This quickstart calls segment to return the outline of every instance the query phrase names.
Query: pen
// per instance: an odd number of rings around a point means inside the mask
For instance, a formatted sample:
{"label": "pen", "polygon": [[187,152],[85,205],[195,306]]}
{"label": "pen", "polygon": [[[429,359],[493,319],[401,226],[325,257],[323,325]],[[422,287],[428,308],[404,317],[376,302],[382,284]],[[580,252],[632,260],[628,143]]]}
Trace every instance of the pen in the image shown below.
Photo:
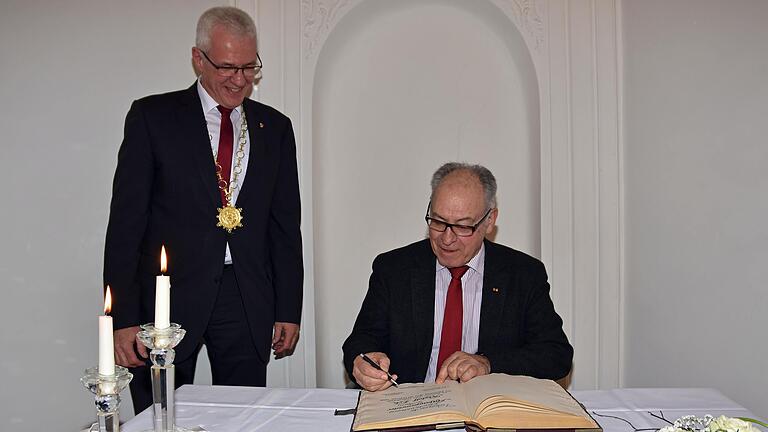
{"label": "pen", "polygon": [[375,362],[364,353],[359,354],[363,359],[365,361],[372,366],[378,370],[384,372],[395,387],[399,387],[399,385],[389,372],[383,370],[380,366],[380,365]]}

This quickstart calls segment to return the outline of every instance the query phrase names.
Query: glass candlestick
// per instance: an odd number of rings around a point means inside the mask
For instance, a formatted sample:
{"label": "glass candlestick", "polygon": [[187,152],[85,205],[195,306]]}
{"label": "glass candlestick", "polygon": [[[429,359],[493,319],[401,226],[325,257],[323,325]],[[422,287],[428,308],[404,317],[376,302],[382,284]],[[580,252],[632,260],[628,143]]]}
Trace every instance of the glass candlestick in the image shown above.
{"label": "glass candlestick", "polygon": [[179,324],[172,323],[166,328],[156,328],[152,322],[140,326],[142,330],[136,335],[140,342],[150,349],[150,358],[153,364],[151,368],[151,376],[153,395],[153,404],[154,432],[183,432],[187,430],[175,425],[175,409],[174,405],[175,379],[175,368],[173,364],[175,357],[174,347],[182,340],[186,332]]}
{"label": "glass candlestick", "polygon": [[101,375],[98,371],[98,367],[92,367],[85,370],[85,374],[81,379],[81,383],[90,391],[95,395],[95,404],[97,411],[97,422],[91,426],[90,431],[95,432],[119,432],[120,428],[119,415],[120,393],[130,382],[133,376],[126,368],[119,366],[115,366],[115,371],[114,375]]}

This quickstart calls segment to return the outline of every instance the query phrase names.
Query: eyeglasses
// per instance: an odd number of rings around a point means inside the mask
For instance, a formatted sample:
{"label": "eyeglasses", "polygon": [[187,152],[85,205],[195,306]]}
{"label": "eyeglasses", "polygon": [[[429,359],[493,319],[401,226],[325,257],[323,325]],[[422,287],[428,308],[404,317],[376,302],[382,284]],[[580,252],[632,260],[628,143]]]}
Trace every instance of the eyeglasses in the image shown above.
{"label": "eyeglasses", "polygon": [[431,207],[431,202],[430,202],[427,209],[427,213],[425,219],[429,229],[439,232],[443,232],[450,228],[456,236],[467,237],[472,236],[477,229],[486,219],[494,208],[489,208],[482,218],[478,222],[473,225],[452,224],[445,221],[433,218],[428,215]]}
{"label": "eyeglasses", "polygon": [[225,77],[232,77],[236,75],[238,71],[241,71],[244,77],[251,79],[255,77],[261,70],[263,65],[261,60],[257,52],[257,59],[255,65],[233,66],[228,65],[224,66],[219,65],[212,61],[208,55],[203,50],[199,50],[205,58],[217,71],[218,75]]}

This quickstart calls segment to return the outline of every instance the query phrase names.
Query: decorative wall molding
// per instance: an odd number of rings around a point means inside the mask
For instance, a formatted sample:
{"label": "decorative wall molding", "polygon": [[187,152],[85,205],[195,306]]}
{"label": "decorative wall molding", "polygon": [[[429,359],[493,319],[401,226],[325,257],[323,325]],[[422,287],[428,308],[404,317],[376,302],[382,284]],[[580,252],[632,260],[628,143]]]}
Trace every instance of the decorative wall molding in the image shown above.
{"label": "decorative wall molding", "polygon": [[550,271],[553,299],[565,322],[565,327],[575,348],[573,386],[580,389],[617,387],[622,380],[622,317],[621,310],[623,293],[621,267],[623,256],[621,208],[622,175],[620,165],[618,69],[621,61],[617,40],[620,35],[615,0],[539,0],[545,15],[545,44],[539,57],[534,57],[539,81],[542,154],[541,153],[542,258]]}
{"label": "decorative wall molding", "polygon": [[539,52],[544,44],[545,34],[544,22],[537,7],[537,2],[533,0],[498,0],[493,2],[509,16],[513,21],[523,36],[527,39],[529,47],[535,52]]}
{"label": "decorative wall molding", "polygon": [[[315,56],[332,29],[350,9],[365,0],[301,0],[302,16],[302,32],[304,59],[307,60]],[[496,0],[492,1],[510,17],[521,32],[529,41],[529,45],[534,51],[538,52],[543,44],[545,35],[544,24],[537,7],[537,3],[533,0]]]}
{"label": "decorative wall molding", "polygon": [[331,30],[339,21],[344,14],[353,6],[360,2],[360,0],[301,0],[302,20],[303,58],[307,60],[315,56],[326,39]]}

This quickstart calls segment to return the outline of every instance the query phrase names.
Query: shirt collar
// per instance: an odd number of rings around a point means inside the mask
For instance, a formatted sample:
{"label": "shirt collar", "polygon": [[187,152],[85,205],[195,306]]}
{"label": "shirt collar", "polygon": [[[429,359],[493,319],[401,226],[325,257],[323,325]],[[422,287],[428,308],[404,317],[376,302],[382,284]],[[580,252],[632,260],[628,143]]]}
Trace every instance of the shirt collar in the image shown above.
{"label": "shirt collar", "polygon": [[[472,270],[482,276],[484,272],[484,265],[485,245],[483,241],[478,252],[466,265]],[[441,264],[436,259],[436,273],[444,269],[447,269],[447,267]]]}
{"label": "shirt collar", "polygon": [[[202,85],[199,78],[197,81],[197,89],[201,102],[202,107],[204,113],[208,113],[214,110],[218,113],[218,109],[217,108],[219,104],[210,96]],[[242,111],[242,104],[235,108],[235,111],[240,115]]]}

